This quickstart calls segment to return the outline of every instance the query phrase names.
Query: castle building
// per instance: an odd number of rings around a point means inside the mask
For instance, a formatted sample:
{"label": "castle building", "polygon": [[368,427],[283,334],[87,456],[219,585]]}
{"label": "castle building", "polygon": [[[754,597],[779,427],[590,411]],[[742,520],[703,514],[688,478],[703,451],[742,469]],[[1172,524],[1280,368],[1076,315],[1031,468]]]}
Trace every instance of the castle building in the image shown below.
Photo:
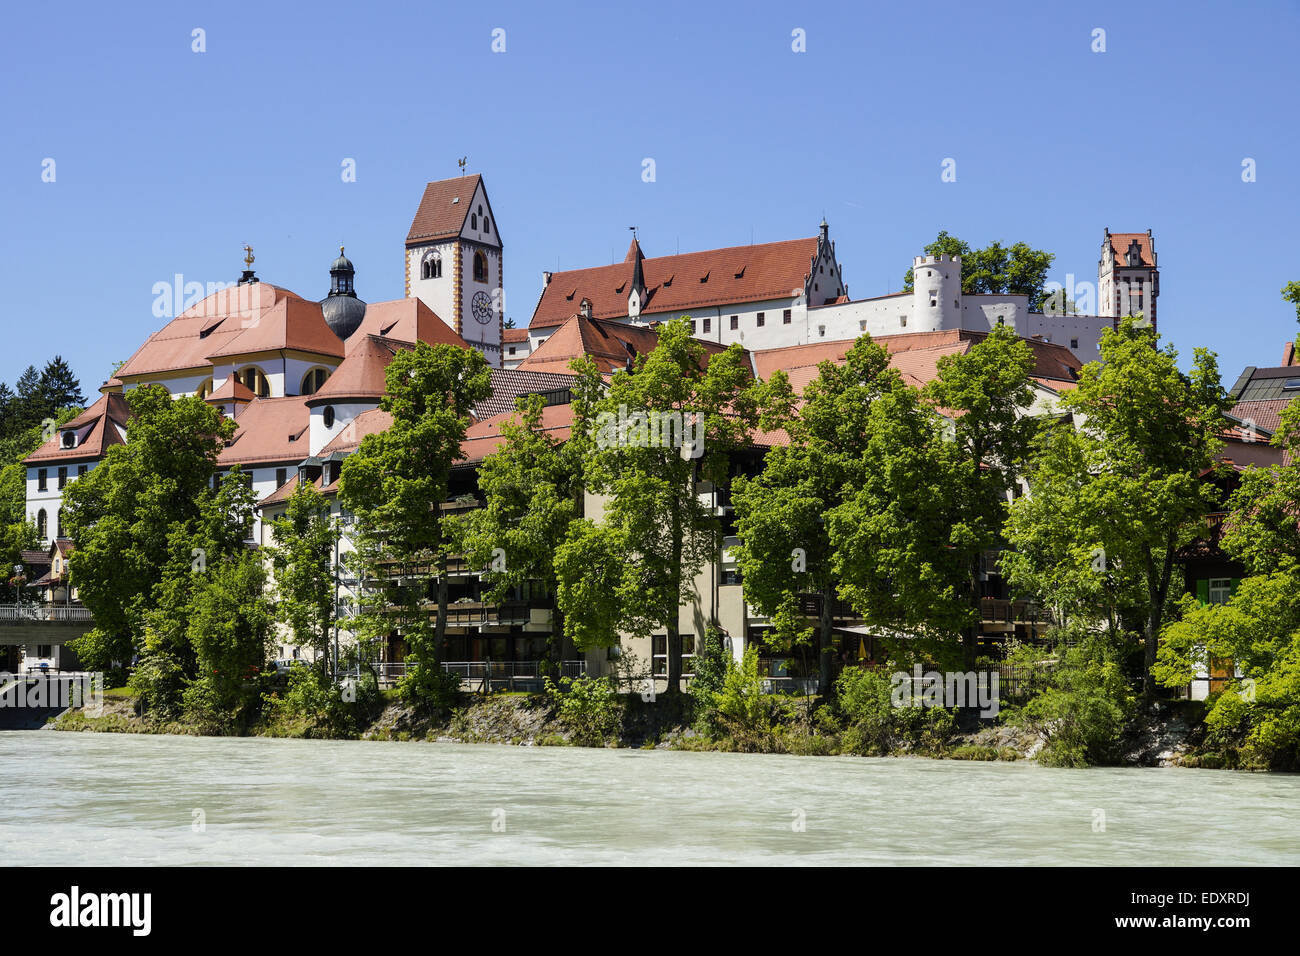
{"label": "castle building", "polygon": [[816,237],[647,258],[635,237],[622,263],[544,274],[544,287],[528,327],[530,352],[535,350],[573,315],[645,325],[690,316],[698,340],[725,345],[738,342],[749,348],[799,344],[807,340],[809,307],[835,302],[848,294],[824,220]]}
{"label": "castle building", "polygon": [[405,295],[420,299],[471,346],[483,353],[492,367],[502,368],[503,294],[502,240],[481,176],[476,174],[427,184],[405,241]]}
{"label": "castle building", "polygon": [[1100,314],[1087,316],[1063,307],[1037,312],[1026,294],[964,294],[960,256],[918,256],[913,259],[913,289],[852,301],[824,220],[817,237],[646,259],[635,238],[622,264],[544,274],[544,287],[528,329],[528,342],[512,341],[511,361],[524,361],[573,316],[647,325],[688,316],[698,340],[724,345],[736,342],[755,350],[855,339],[867,332],[874,337],[940,331],[987,332],[998,325],[1009,325],[1023,338],[1065,346],[1086,362],[1096,358],[1103,329],[1116,325],[1119,317],[1141,311],[1154,322],[1158,279],[1151,233],[1106,234],[1098,277]]}

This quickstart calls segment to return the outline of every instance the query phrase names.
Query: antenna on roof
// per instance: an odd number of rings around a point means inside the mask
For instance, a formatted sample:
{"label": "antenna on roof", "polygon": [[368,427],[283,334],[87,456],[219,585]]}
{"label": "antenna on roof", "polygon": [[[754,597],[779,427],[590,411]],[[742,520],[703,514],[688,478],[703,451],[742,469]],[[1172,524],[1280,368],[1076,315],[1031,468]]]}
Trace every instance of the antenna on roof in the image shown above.
{"label": "antenna on roof", "polygon": [[460,168],[462,177],[465,173],[465,170],[467,162],[467,156],[463,156],[458,160],[458,164]]}

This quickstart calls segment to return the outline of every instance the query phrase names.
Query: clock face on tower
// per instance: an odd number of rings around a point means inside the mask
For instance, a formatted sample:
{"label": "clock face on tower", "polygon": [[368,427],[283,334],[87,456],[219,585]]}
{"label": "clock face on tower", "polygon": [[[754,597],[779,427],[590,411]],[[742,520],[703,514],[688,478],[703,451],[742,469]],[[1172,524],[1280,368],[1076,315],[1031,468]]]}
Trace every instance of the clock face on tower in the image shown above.
{"label": "clock face on tower", "polygon": [[474,294],[471,303],[473,316],[480,324],[486,324],[493,318],[493,312],[491,298],[487,292],[483,291],[479,291]]}

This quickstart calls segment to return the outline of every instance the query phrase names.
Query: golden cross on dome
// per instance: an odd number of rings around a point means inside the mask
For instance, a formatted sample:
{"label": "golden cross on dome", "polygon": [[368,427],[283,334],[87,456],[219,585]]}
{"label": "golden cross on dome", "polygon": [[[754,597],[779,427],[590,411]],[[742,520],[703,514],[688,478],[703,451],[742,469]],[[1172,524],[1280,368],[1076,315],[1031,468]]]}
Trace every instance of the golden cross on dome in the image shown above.
{"label": "golden cross on dome", "polygon": [[248,269],[251,269],[254,261],[254,257],[252,247],[246,243],[243,247],[246,253],[244,261]]}

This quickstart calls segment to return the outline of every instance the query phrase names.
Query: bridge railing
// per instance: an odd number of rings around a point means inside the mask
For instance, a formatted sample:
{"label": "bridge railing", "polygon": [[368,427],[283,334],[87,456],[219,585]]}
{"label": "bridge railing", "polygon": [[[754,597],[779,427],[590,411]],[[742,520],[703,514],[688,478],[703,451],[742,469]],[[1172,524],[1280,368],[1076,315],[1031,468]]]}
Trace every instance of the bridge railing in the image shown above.
{"label": "bridge railing", "polygon": [[93,616],[90,610],[82,606],[73,605],[9,604],[0,604],[0,624],[9,623],[93,623]]}

